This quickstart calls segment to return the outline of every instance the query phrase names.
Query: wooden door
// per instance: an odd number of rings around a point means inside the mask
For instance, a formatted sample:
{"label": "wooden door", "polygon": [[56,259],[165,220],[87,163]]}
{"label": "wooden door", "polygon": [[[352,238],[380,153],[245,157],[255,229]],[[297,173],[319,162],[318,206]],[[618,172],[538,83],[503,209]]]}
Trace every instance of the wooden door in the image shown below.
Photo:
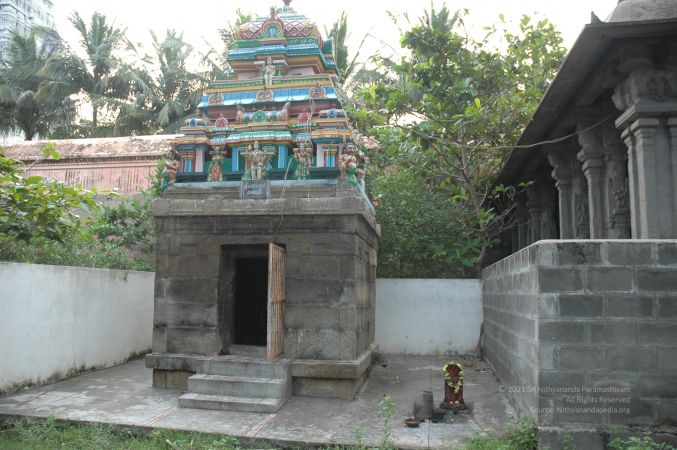
{"label": "wooden door", "polygon": [[271,362],[284,352],[284,308],[285,286],[285,269],[284,265],[285,251],[283,247],[273,244],[269,244],[268,261],[268,294],[267,349],[267,359]]}

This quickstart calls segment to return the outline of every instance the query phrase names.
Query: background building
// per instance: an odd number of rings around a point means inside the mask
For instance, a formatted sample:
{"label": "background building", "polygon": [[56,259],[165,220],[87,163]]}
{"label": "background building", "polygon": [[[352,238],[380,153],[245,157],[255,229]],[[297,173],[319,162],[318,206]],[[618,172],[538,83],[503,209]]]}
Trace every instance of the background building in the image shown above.
{"label": "background building", "polygon": [[11,41],[11,33],[14,31],[24,34],[29,32],[33,27],[45,27],[51,29],[55,29],[55,24],[53,14],[53,2],[50,0],[0,0],[0,60],[4,60],[5,54]]}

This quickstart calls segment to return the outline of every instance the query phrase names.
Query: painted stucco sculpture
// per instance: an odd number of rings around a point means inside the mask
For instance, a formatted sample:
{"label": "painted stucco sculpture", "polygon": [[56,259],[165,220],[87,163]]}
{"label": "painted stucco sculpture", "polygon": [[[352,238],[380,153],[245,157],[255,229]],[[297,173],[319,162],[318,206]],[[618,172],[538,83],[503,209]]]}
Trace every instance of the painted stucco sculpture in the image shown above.
{"label": "painted stucco sculpture", "polygon": [[[348,152],[347,176],[340,176],[357,185],[356,168],[365,162],[364,155],[357,149],[347,115],[338,96],[339,82],[334,56],[334,44],[331,38],[323,39],[316,24],[296,11],[286,2],[281,8],[272,7],[269,15],[244,24],[236,31],[234,45],[227,55],[233,74],[226,80],[212,82],[201,99],[196,116],[185,121],[181,136],[173,141],[180,162],[176,182],[199,181],[236,181],[242,179],[339,179],[339,161]],[[251,165],[262,161],[258,152],[252,148],[257,141],[259,145],[259,151],[266,155],[265,165]],[[304,144],[308,154],[299,159],[293,151]],[[221,177],[215,176],[214,163],[221,166]]]}

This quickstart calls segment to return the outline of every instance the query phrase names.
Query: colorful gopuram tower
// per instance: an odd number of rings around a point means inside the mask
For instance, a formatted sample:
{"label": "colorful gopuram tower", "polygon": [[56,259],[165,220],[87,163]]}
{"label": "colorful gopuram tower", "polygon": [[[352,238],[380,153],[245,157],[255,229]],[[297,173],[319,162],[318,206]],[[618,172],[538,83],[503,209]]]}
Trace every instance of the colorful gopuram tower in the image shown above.
{"label": "colorful gopuram tower", "polygon": [[354,182],[363,175],[364,158],[355,145],[346,114],[338,95],[338,74],[334,58],[334,47],[332,38],[323,39],[316,24],[289,6],[291,0],[286,0],[282,8],[271,7],[269,16],[259,18],[243,25],[236,31],[234,48],[228,52],[228,61],[232,69],[231,79],[212,82],[200,101],[198,115],[187,120],[181,131],[184,135],[173,141],[180,162],[177,182],[194,181],[234,181],[244,179],[332,179],[343,177]]}
{"label": "colorful gopuram tower", "polygon": [[291,9],[287,0],[284,7],[239,28],[236,44],[228,56],[234,73],[231,79],[213,83],[199,105],[199,115],[186,121],[182,136],[174,141],[177,158],[166,165],[170,185],[151,207],[156,223],[156,269],[153,348],[145,363],[153,372],[153,386],[187,391],[177,400],[180,407],[268,412],[279,410],[290,395],[353,398],[369,374],[375,342],[375,298],[377,246],[380,230],[374,211],[361,182],[364,160],[354,144],[347,119],[337,95],[338,79],[330,40],[323,40],[315,24]]}

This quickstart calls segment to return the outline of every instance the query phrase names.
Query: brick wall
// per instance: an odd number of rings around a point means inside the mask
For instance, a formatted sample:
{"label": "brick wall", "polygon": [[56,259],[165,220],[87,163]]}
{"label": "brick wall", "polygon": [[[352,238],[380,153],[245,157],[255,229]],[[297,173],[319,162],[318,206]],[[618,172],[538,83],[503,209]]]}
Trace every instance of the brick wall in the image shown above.
{"label": "brick wall", "polygon": [[[677,425],[677,241],[656,240],[614,241],[541,241],[486,269],[484,275],[485,353],[508,389],[512,389],[518,407],[545,426],[577,425],[592,428],[620,425]],[[534,366],[535,377],[530,370]]]}

